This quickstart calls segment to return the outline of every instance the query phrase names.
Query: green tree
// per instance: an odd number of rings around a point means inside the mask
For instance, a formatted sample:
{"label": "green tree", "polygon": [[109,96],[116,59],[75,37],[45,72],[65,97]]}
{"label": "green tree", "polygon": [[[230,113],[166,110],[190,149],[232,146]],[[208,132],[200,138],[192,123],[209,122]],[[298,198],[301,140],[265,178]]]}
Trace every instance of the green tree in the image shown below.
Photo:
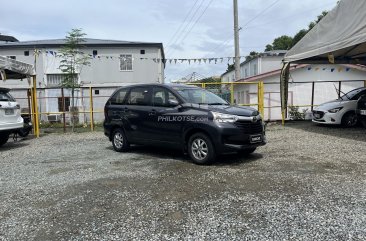
{"label": "green tree", "polygon": [[60,57],[61,59],[59,69],[64,73],[64,77],[61,86],[66,88],[71,89],[71,117],[72,130],[73,132],[77,118],[78,112],[76,107],[75,109],[75,89],[81,87],[78,80],[83,66],[90,65],[89,56],[82,52],[81,50],[84,46],[81,44],[85,41],[83,38],[86,34],[80,29],[73,29],[67,34],[64,46],[60,50]]}
{"label": "green tree", "polygon": [[248,56],[245,57],[245,61],[251,60],[252,59],[258,56],[259,54],[259,53],[255,51],[251,51]]}
{"label": "green tree", "polygon": [[323,11],[320,15],[318,15],[316,20],[310,22],[307,29],[302,29],[298,32],[292,37],[284,35],[274,39],[273,43],[271,44],[266,45],[265,50],[265,51],[280,50],[287,50],[291,48],[299,42],[316,24],[320,22],[320,20],[328,14],[328,12],[327,11]]}
{"label": "green tree", "polygon": [[293,39],[292,37],[285,35],[284,35],[275,39],[271,45],[267,45],[265,51],[276,50],[286,50],[291,48],[291,46]]}

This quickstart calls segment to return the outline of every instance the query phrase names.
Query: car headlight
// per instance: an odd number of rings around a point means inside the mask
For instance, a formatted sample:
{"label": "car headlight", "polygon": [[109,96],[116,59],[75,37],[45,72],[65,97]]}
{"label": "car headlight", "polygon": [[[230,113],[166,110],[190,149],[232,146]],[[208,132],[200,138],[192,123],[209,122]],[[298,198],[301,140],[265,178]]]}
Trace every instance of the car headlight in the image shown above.
{"label": "car headlight", "polygon": [[213,120],[216,121],[220,123],[232,123],[238,120],[238,116],[236,115],[225,114],[216,112],[212,112],[213,116]]}
{"label": "car headlight", "polygon": [[336,113],[340,111],[340,110],[344,108],[342,107],[336,107],[338,108],[334,108],[327,111],[330,113]]}

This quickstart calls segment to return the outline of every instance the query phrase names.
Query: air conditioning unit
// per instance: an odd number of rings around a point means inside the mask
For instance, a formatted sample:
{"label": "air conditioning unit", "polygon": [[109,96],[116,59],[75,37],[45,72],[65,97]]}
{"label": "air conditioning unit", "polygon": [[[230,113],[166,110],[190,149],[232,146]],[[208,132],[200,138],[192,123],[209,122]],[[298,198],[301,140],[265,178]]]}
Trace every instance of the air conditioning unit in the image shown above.
{"label": "air conditioning unit", "polygon": [[47,118],[48,122],[61,122],[61,115],[57,114],[52,114],[54,115],[47,115]]}

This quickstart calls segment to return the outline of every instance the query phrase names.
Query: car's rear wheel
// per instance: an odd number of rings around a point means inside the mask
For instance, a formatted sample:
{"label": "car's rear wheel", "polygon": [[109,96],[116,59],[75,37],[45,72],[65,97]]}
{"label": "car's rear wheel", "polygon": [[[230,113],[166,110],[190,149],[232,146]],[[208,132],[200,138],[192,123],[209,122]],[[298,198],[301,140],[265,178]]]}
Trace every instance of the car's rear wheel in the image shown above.
{"label": "car's rear wheel", "polygon": [[0,134],[0,147],[6,143],[7,143],[7,142],[9,138],[9,134]]}
{"label": "car's rear wheel", "polygon": [[197,164],[208,164],[213,161],[215,160],[216,154],[212,142],[208,136],[206,134],[202,133],[197,133],[192,135],[189,139],[188,144],[188,152],[191,159]]}
{"label": "car's rear wheel", "polygon": [[129,143],[125,135],[123,130],[120,128],[118,128],[114,130],[112,136],[112,142],[114,150],[118,152],[122,152],[126,151],[129,147]]}
{"label": "car's rear wheel", "polygon": [[341,122],[344,127],[353,127],[357,125],[358,119],[357,114],[354,112],[349,112],[345,114],[344,115],[342,118],[342,122]]}

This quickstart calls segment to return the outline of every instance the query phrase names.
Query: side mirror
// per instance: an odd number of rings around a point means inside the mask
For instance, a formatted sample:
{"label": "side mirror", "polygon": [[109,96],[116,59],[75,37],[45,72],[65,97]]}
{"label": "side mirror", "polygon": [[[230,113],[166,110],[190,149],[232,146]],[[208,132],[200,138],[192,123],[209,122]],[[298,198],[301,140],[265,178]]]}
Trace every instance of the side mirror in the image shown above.
{"label": "side mirror", "polygon": [[168,102],[169,106],[170,106],[174,107],[179,105],[179,102],[178,101],[173,99],[169,99]]}

